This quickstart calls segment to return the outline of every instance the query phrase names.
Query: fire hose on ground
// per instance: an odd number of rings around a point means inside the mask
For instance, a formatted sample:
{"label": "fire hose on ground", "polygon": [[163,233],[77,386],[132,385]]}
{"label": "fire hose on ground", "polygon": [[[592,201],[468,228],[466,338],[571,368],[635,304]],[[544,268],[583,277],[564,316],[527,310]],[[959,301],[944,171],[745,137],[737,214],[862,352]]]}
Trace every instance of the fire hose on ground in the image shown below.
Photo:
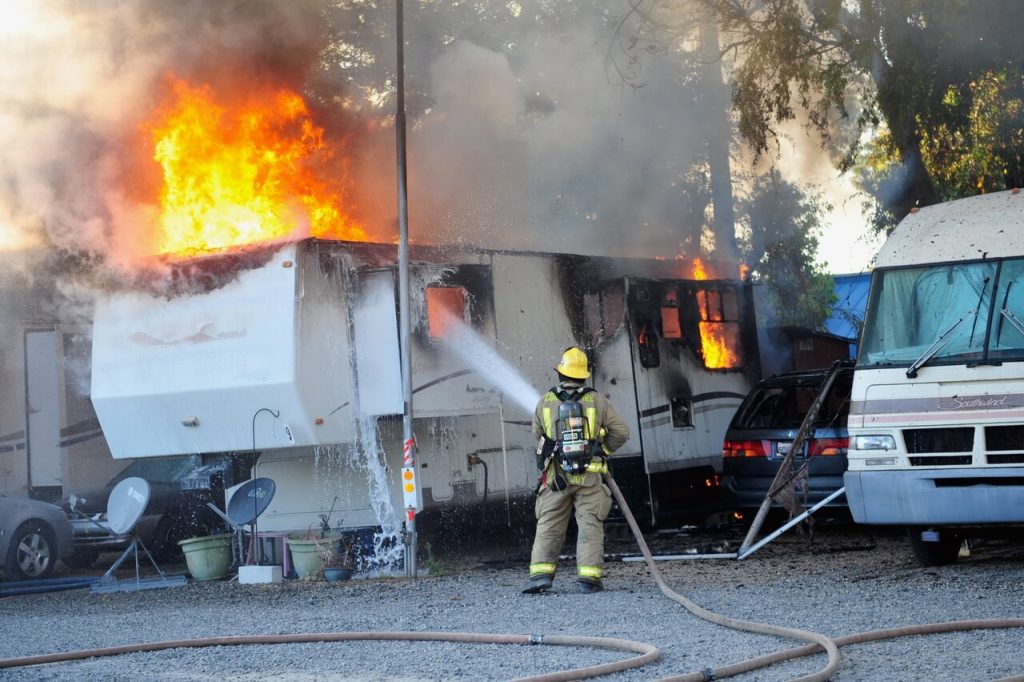
{"label": "fire hose on ground", "polygon": [[[661,651],[652,645],[623,639],[584,636],[500,634],[447,632],[377,632],[338,632],[229,636],[162,641],[5,659],[0,659],[0,669],[66,662],[131,653],[152,652],[179,648],[356,641],[417,641],[494,644],[581,646],[632,652],[639,655],[619,661],[522,678],[519,682],[557,682],[602,676],[646,665],[660,658]],[[701,682],[733,676],[785,661],[823,652],[827,653],[827,665],[817,672],[798,678],[798,682],[819,682],[829,679],[838,669],[840,662],[838,647],[901,637],[989,629],[1024,627],[1023,618],[983,619],[924,624],[864,632],[837,638],[831,638],[815,632],[732,618],[707,610],[674,591],[665,583],[635,520],[613,478],[606,475],[606,481],[637,541],[652,576],[662,593],[700,618],[725,627],[808,642],[806,645],[751,658],[716,668],[663,678],[660,682]],[[1024,676],[1005,677],[999,682],[1022,681]]]}
{"label": "fire hose on ground", "polygon": [[[986,629],[1024,627],[1024,618],[968,620],[917,625],[864,632],[833,639],[813,632],[726,617],[703,608],[669,588],[662,577],[639,528],[617,485],[611,476],[605,476],[607,482],[640,548],[651,574],[662,593],[702,619],[730,628],[812,642],[807,645],[755,657],[717,668],[664,678],[657,682],[701,682],[733,676],[785,661],[825,651],[828,655],[827,665],[816,673],[797,678],[797,682],[820,682],[830,679],[840,664],[839,646],[877,641],[900,637]],[[1005,679],[1024,680],[1024,676]]]}

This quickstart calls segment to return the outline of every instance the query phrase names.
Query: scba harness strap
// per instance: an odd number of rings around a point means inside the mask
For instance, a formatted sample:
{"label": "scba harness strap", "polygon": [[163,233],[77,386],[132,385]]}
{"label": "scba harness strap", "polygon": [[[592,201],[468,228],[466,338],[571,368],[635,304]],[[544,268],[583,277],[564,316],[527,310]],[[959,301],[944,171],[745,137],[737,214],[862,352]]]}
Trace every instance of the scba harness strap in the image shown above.
{"label": "scba harness strap", "polygon": [[[586,397],[595,390],[589,387],[567,389],[561,385],[550,389],[549,396],[554,399],[544,408],[543,415],[545,436],[538,445],[537,455],[539,468],[543,471],[553,459],[555,463],[552,469],[553,481],[549,481],[555,490],[563,490],[572,483],[581,483],[586,473],[602,473],[607,471],[602,449],[598,440],[597,412],[593,397]],[[557,412],[553,403],[558,400]]]}

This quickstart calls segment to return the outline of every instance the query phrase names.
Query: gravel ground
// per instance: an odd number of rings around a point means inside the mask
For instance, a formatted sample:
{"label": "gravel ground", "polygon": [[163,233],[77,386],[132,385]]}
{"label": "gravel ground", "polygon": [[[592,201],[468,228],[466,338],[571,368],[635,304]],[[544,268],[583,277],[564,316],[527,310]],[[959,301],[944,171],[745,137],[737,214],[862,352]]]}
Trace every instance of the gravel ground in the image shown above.
{"label": "gravel ground", "polygon": [[[361,578],[341,583],[290,581],[277,585],[243,585],[226,581],[131,593],[95,594],[81,590],[0,599],[0,659],[141,642],[225,635],[343,631],[433,631],[604,636],[646,642],[659,647],[664,655],[658,663],[603,678],[611,680],[649,680],[718,666],[796,645],[790,641],[730,630],[702,621],[659,593],[643,563],[610,561],[605,593],[576,595],[573,581],[562,576],[552,593],[534,596],[520,595],[528,560],[528,545],[494,536],[473,551],[420,561],[433,572],[414,581],[395,577]],[[895,533],[846,525],[819,526],[812,539],[791,532],[746,560],[661,561],[658,565],[670,586],[704,607],[728,616],[812,630],[834,636],[925,622],[1024,616],[1024,543],[980,541],[954,566],[924,569],[916,565],[903,538]],[[2,680],[493,680],[514,678],[621,659],[622,652],[553,646],[387,642],[344,642],[170,650],[0,671]],[[984,680],[1024,673],[1024,628],[909,638],[845,648],[837,680]],[[739,531],[693,531],[661,532],[651,540],[656,553],[704,552],[738,544]],[[733,678],[740,681],[787,679],[819,670],[826,660],[820,654]],[[635,546],[609,539],[608,553],[636,553]]]}

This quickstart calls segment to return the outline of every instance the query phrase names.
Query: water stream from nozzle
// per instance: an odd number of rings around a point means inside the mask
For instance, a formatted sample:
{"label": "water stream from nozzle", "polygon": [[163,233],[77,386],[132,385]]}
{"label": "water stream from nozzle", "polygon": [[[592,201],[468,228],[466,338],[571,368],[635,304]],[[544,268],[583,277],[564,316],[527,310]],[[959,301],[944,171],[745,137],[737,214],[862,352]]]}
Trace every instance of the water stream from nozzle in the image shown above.
{"label": "water stream from nozzle", "polygon": [[532,413],[541,395],[510,362],[503,357],[478,333],[463,321],[454,315],[446,315],[444,319],[447,332],[443,338],[446,345],[473,369],[478,374],[485,378],[501,393],[504,398],[511,401],[528,413]]}

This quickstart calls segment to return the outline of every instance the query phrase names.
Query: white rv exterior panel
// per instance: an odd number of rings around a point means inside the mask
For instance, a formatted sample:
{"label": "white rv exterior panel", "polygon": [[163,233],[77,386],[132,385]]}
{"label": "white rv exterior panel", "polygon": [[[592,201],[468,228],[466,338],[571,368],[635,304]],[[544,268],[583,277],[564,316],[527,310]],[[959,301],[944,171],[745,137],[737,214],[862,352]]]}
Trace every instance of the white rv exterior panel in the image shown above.
{"label": "white rv exterior panel", "polygon": [[51,486],[61,486],[63,481],[61,449],[62,399],[62,388],[59,373],[60,363],[57,331],[29,331],[25,336],[27,423],[27,442],[29,469],[29,483],[30,487]]}
{"label": "white rv exterior panel", "polygon": [[276,252],[264,266],[240,272],[236,280],[209,292],[166,299],[146,293],[117,293],[97,302],[93,344],[92,401],[115,458],[232,451],[322,444],[344,440],[349,434],[350,414],[338,414],[340,406],[350,401],[350,366],[340,291],[292,244]]}
{"label": "white rv exterior panel", "polygon": [[356,359],[356,372],[360,414],[374,416],[400,414],[404,413],[400,355],[394,275],[391,269],[366,273],[360,277],[360,292],[352,306],[352,321]]}
{"label": "white rv exterior panel", "polygon": [[884,243],[876,259],[877,268],[973,260],[1005,254],[1024,252],[1024,231],[1020,227],[1024,222],[1024,194],[1016,190],[1007,190],[925,207],[906,216]]}
{"label": "white rv exterior panel", "polygon": [[393,511],[401,508],[396,494],[401,489],[394,480],[388,481],[386,491],[371,484],[372,474],[365,463],[361,463],[351,448],[332,449],[316,453],[306,450],[297,453],[285,451],[266,452],[262,455],[253,470],[253,477],[266,477],[275,480],[276,490],[273,500],[257,521],[260,532],[283,532],[315,530],[321,526],[321,514],[331,514],[328,522],[331,527],[360,527],[380,525],[397,519],[381,519],[375,505]]}
{"label": "white rv exterior panel", "polygon": [[593,370],[593,383],[596,388],[607,396],[626,423],[629,430],[629,439],[615,454],[616,458],[631,456],[639,456],[643,453],[639,420],[633,374],[630,337],[627,325],[622,321],[614,335],[601,341],[600,350],[600,361]]}

